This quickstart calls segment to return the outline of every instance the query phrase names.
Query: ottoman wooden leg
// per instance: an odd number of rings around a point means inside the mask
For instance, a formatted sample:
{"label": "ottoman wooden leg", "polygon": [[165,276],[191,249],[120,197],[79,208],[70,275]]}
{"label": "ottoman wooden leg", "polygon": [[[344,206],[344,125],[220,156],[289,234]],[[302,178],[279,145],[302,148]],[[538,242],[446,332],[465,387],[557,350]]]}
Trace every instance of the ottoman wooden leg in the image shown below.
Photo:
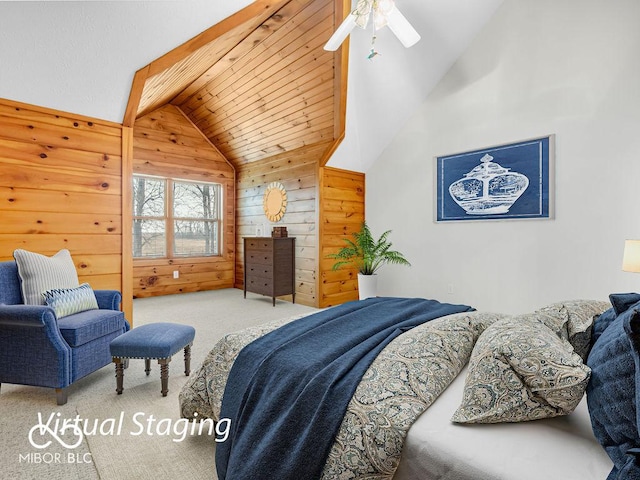
{"label": "ottoman wooden leg", "polygon": [[190,375],[190,371],[191,351],[191,345],[187,345],[184,349],[184,353],[185,371],[185,375],[188,376]]}
{"label": "ottoman wooden leg", "polygon": [[124,367],[125,361],[121,358],[114,358],[113,360],[115,364],[116,380],[116,390],[117,394],[122,394],[123,390],[123,383]]}
{"label": "ottoman wooden leg", "polygon": [[161,382],[161,393],[163,397],[167,396],[168,390],[169,365],[171,357],[166,359],[159,359],[158,362],[160,364]]}
{"label": "ottoman wooden leg", "polygon": [[149,376],[151,369],[151,359],[149,358],[145,358],[145,372],[147,376]]}

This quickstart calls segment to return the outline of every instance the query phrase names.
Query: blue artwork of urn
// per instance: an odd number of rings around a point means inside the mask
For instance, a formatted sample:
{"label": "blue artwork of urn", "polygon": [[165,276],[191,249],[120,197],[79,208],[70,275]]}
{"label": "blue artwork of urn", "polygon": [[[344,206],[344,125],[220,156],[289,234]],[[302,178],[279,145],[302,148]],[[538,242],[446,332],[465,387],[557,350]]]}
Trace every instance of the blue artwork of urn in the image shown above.
{"label": "blue artwork of urn", "polygon": [[553,149],[553,135],[541,138],[436,158],[437,182],[436,188],[437,200],[436,221],[530,218],[551,218],[551,164]]}

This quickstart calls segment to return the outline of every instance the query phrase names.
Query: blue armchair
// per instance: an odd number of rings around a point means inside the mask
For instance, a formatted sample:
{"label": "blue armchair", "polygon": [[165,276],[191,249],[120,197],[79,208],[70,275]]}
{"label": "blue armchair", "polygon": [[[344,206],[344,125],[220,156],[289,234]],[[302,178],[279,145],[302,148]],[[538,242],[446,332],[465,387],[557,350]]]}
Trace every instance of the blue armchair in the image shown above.
{"label": "blue armchair", "polygon": [[76,381],[112,362],[109,346],[113,339],[130,329],[129,324],[120,310],[121,294],[114,290],[94,290],[99,309],[81,312],[57,319],[54,310],[49,306],[24,305],[21,292],[17,266],[15,261],[0,262],[0,383],[20,384],[56,388],[58,406],[67,403],[67,387]]}

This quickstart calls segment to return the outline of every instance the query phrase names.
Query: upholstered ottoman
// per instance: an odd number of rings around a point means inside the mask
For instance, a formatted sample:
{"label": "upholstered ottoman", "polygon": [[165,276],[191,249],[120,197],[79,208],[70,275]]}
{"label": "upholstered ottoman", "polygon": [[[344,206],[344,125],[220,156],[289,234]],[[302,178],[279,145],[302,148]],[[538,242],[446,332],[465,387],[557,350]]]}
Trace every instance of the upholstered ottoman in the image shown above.
{"label": "upholstered ottoman", "polygon": [[184,348],[185,375],[190,376],[190,351],[195,335],[195,329],[190,326],[172,323],[153,323],[136,327],[114,339],[110,345],[110,351],[116,370],[117,395],[123,392],[123,384],[124,368],[129,359],[145,359],[145,371],[148,376],[150,372],[150,359],[157,359],[160,365],[161,379],[161,390],[162,396],[166,396],[168,392],[168,383],[169,363],[172,356],[180,350]]}

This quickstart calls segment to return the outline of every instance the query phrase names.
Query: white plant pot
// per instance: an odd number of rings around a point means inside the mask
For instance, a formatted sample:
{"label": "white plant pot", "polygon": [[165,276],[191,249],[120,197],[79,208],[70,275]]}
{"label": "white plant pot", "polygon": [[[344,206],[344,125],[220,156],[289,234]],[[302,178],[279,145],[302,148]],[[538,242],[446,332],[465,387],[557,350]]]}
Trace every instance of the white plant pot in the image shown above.
{"label": "white plant pot", "polygon": [[367,298],[376,297],[377,295],[377,275],[365,275],[358,273],[358,281],[359,299],[363,300]]}

